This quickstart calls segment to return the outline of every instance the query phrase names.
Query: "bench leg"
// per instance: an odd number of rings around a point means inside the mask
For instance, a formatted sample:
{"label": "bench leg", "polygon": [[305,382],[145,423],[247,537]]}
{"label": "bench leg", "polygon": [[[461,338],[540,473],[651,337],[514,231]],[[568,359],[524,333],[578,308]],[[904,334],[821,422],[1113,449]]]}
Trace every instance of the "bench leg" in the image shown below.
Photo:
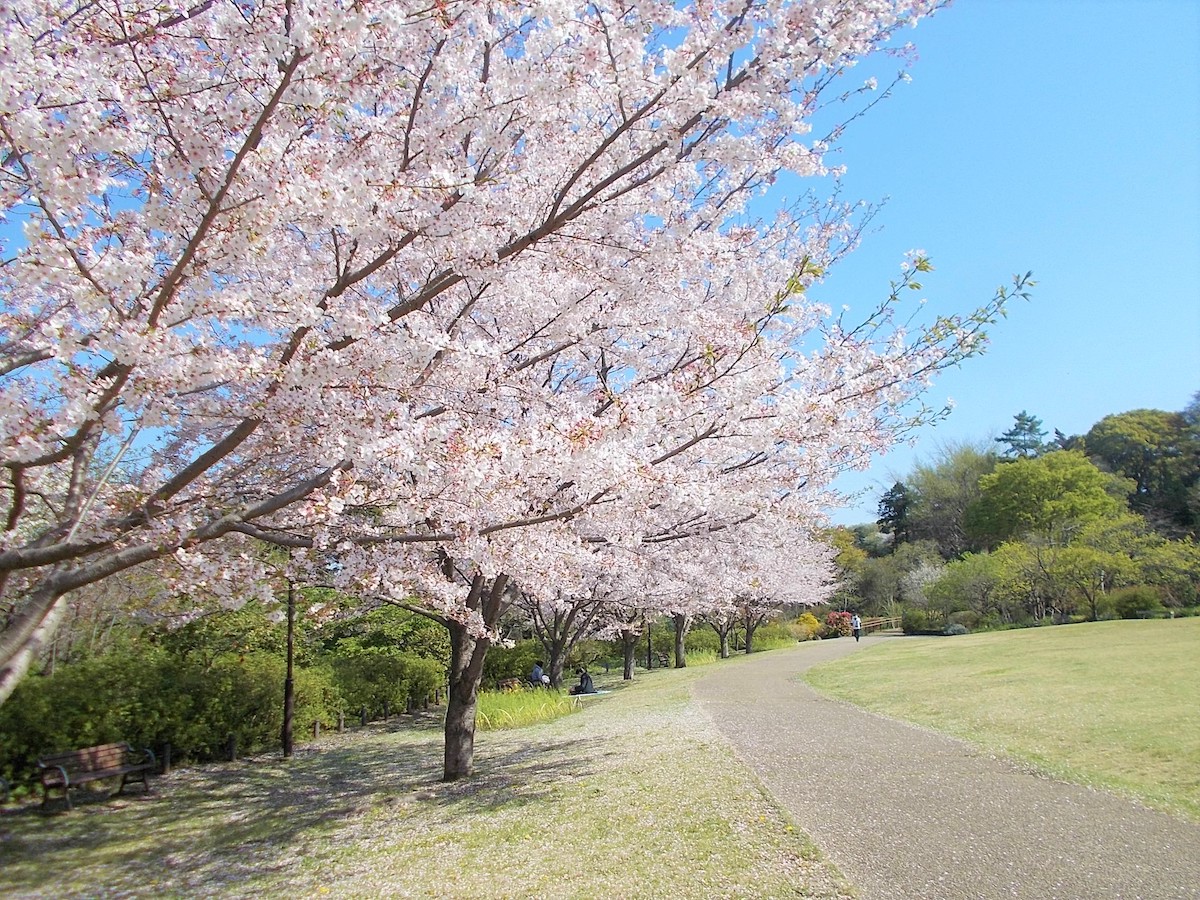
{"label": "bench leg", "polygon": [[148,780],[146,771],[138,773],[128,773],[122,776],[122,781],[119,789],[117,795],[123,794],[125,787],[130,780],[142,782],[143,788],[143,793],[151,793],[151,789]]}
{"label": "bench leg", "polygon": [[[63,793],[63,797],[66,802],[67,811],[73,811],[73,806],[69,791],[69,785],[59,788]],[[43,811],[47,808],[50,798],[50,793],[53,788],[43,786],[44,792],[43,800],[41,806]]]}

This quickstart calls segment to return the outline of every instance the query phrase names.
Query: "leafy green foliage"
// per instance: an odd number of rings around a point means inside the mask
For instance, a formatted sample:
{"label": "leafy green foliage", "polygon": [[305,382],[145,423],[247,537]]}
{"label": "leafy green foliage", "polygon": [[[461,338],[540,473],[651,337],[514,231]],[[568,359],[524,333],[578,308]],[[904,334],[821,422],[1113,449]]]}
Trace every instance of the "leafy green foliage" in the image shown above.
{"label": "leafy green foliage", "polygon": [[903,572],[895,557],[882,557],[865,560],[850,585],[854,596],[861,600],[861,608],[871,612],[882,613],[899,599],[899,582]]}
{"label": "leafy green foliage", "polygon": [[580,639],[569,652],[566,663],[566,669],[572,671],[580,666],[593,670],[599,667],[604,667],[608,669],[621,667],[622,659],[619,649],[611,642],[592,639]]}
{"label": "leafy green foliage", "polygon": [[929,628],[929,623],[928,616],[925,610],[913,607],[905,609],[902,616],[901,627],[903,632],[910,635],[926,633]]}
{"label": "leafy green foliage", "polygon": [[[28,678],[0,710],[0,732],[7,736],[0,750],[0,771],[23,778],[31,774],[36,758],[47,753],[116,741],[160,751],[169,743],[175,758],[212,759],[222,756],[232,735],[240,753],[253,753],[280,745],[285,665],[283,658],[261,652],[179,656],[162,646],[133,641],[118,645],[105,654],[57,669],[52,676]],[[296,672],[296,733],[303,734],[316,721],[333,722],[338,692],[325,673],[315,668]]]}
{"label": "leafy green foliage", "polygon": [[259,603],[249,603],[236,610],[225,610],[200,617],[174,630],[159,630],[155,639],[170,653],[181,658],[194,660],[204,667],[211,665],[219,655],[228,653],[241,654],[252,652],[283,654],[286,648],[286,632],[271,620],[264,608]]}
{"label": "leafy green foliage", "polygon": [[482,683],[485,687],[493,688],[503,681],[513,679],[527,680],[535,661],[540,659],[545,663],[545,652],[537,640],[523,640],[511,646],[495,645],[489,649],[484,661]]}
{"label": "leafy green foliage", "polygon": [[340,697],[340,712],[353,714],[365,709],[369,716],[402,712],[410,706],[422,703],[445,681],[449,647],[448,631],[440,624],[390,604],[332,624],[321,637],[324,650],[322,658],[330,671]]}
{"label": "leafy green foliage", "polygon": [[1200,432],[1190,427],[1184,414],[1148,409],[1141,409],[1104,417],[1084,437],[1088,454],[1102,466],[1133,481],[1135,485],[1130,505],[1159,524],[1165,524],[1184,531],[1194,531],[1198,522],[1189,503],[1189,490],[1200,482]]}
{"label": "leafy green foliage", "polygon": [[364,614],[337,621],[322,631],[322,644],[326,650],[336,652],[341,645],[358,648],[395,648],[428,659],[445,662],[450,657],[449,633],[444,626],[427,618],[394,606],[384,606]]}
{"label": "leafy green foliage", "polygon": [[[27,679],[0,709],[0,773],[25,778],[38,755],[119,740],[158,751],[170,743],[174,757],[204,760],[222,757],[232,736],[239,753],[258,752],[280,746],[286,659],[286,628],[253,602],[237,610],[213,614],[170,631],[154,629],[115,642],[106,653],[57,667],[51,675]],[[380,712],[385,701],[397,713],[431,695],[445,680],[445,659],[430,657],[440,651],[439,626],[429,627],[405,611],[388,609],[343,622],[317,639],[301,618],[294,674],[295,705],[294,734],[302,737],[318,721],[332,726],[340,712]]]}
{"label": "leafy green foliage", "polygon": [[945,566],[939,579],[925,589],[930,601],[942,610],[951,620],[956,613],[969,610],[980,620],[993,611],[999,611],[997,593],[1002,577],[1000,569],[1000,557],[993,554],[968,554],[958,560],[952,561]]}
{"label": "leafy green foliage", "polygon": [[[998,460],[995,453],[967,445],[946,447],[932,465],[921,464],[889,490],[880,505],[880,523],[897,537],[892,556],[881,559],[863,551],[862,541],[849,541],[850,529],[832,534],[840,559],[845,557],[839,603],[869,613],[896,614],[898,608],[920,607],[921,614],[909,616],[909,625],[917,631],[957,622],[973,629],[1109,618],[1118,615],[1115,602],[1126,587],[1148,586],[1157,591],[1162,607],[1177,616],[1200,600],[1200,548],[1193,536],[1200,519],[1200,395],[1180,414],[1143,409],[1105,417],[1084,436],[1069,437],[1056,430],[1054,442],[1045,443],[1041,421],[1023,410],[999,443],[1007,445],[1009,460]],[[948,564],[941,568],[920,549],[931,544]]]}
{"label": "leafy green foliage", "polygon": [[945,446],[935,460],[928,464],[918,464],[906,480],[909,502],[906,511],[907,542],[930,541],[934,543],[943,559],[952,559],[966,552],[983,548],[969,532],[965,523],[967,511],[980,495],[979,479],[995,470],[998,460],[994,452],[967,444]]}
{"label": "leafy green foliage", "polygon": [[363,647],[352,640],[341,642],[336,654],[331,657],[330,662],[334,682],[344,703],[343,711],[349,713],[364,709],[372,716],[382,714],[386,706],[390,712],[398,713],[405,710],[409,704],[417,704],[430,697],[445,678],[445,665],[436,661],[390,647],[371,646]]}
{"label": "leafy green foliage", "polygon": [[1121,619],[1133,619],[1159,616],[1165,612],[1160,593],[1154,587],[1142,585],[1123,588],[1113,592],[1107,597],[1114,613]]}
{"label": "leafy green foliage", "polygon": [[1011,538],[1034,534],[1061,541],[1070,528],[1086,522],[1119,515],[1126,508],[1121,495],[1129,493],[1123,479],[1102,472],[1078,451],[1055,451],[1040,457],[1020,459],[1005,464],[979,479],[980,497],[968,508],[966,520],[968,531],[992,545]]}
{"label": "leafy green foliage", "polygon": [[787,625],[781,622],[770,622],[759,627],[754,633],[754,650],[759,651],[773,650],[792,645],[796,641]]}
{"label": "leafy green foliage", "polygon": [[[720,646],[719,636],[711,628],[693,628],[686,635],[684,641],[685,650],[687,654],[698,653],[711,653],[719,656]],[[756,644],[757,642],[758,632],[756,631]]]}

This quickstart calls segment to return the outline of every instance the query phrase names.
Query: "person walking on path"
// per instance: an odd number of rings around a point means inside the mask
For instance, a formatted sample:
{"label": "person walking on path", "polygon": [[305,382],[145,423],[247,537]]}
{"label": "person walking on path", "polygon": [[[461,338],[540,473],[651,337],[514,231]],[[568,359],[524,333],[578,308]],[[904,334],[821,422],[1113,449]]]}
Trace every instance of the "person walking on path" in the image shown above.
{"label": "person walking on path", "polygon": [[861,619],[857,612],[852,615],[851,622],[852,631],[856,642],[860,641],[862,624]]}
{"label": "person walking on path", "polygon": [[[755,656],[736,665],[713,667],[692,688],[700,706],[791,817],[859,889],[862,900],[1115,900],[1200,900],[1200,823],[1158,812],[1104,791],[1058,781],[958,740],[823,697],[804,684],[800,677],[809,667],[858,651],[860,643],[822,640]],[[821,790],[814,790],[810,772],[821,770]]]}

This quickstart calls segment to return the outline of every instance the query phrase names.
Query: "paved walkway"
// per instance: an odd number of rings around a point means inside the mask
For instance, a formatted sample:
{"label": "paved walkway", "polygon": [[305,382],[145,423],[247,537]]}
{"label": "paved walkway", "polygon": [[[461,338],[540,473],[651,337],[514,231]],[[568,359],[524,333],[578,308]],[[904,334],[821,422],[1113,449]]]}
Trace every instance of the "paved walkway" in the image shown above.
{"label": "paved walkway", "polygon": [[1200,825],[1146,809],[1113,795],[1041,777],[1009,761],[992,757],[962,742],[820,697],[798,679],[811,666],[894,638],[873,635],[857,645],[848,639],[810,643],[715,670],[696,683],[695,692],[703,707],[793,818],[860,889],[865,900],[991,900],[996,897],[1038,900],[1172,900],[1200,897]]}

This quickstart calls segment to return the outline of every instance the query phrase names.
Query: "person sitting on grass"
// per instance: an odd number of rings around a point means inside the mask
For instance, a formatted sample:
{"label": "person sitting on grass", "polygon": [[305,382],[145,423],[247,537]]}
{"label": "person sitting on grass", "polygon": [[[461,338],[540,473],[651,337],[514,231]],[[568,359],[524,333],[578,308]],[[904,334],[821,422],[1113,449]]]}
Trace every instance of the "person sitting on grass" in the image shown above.
{"label": "person sitting on grass", "polygon": [[542,687],[544,682],[543,663],[538,659],[534,664],[529,679],[531,685],[535,687]]}
{"label": "person sitting on grass", "polygon": [[577,671],[580,679],[579,684],[571,688],[570,694],[575,695],[597,693],[591,676],[584,667],[580,667]]}

